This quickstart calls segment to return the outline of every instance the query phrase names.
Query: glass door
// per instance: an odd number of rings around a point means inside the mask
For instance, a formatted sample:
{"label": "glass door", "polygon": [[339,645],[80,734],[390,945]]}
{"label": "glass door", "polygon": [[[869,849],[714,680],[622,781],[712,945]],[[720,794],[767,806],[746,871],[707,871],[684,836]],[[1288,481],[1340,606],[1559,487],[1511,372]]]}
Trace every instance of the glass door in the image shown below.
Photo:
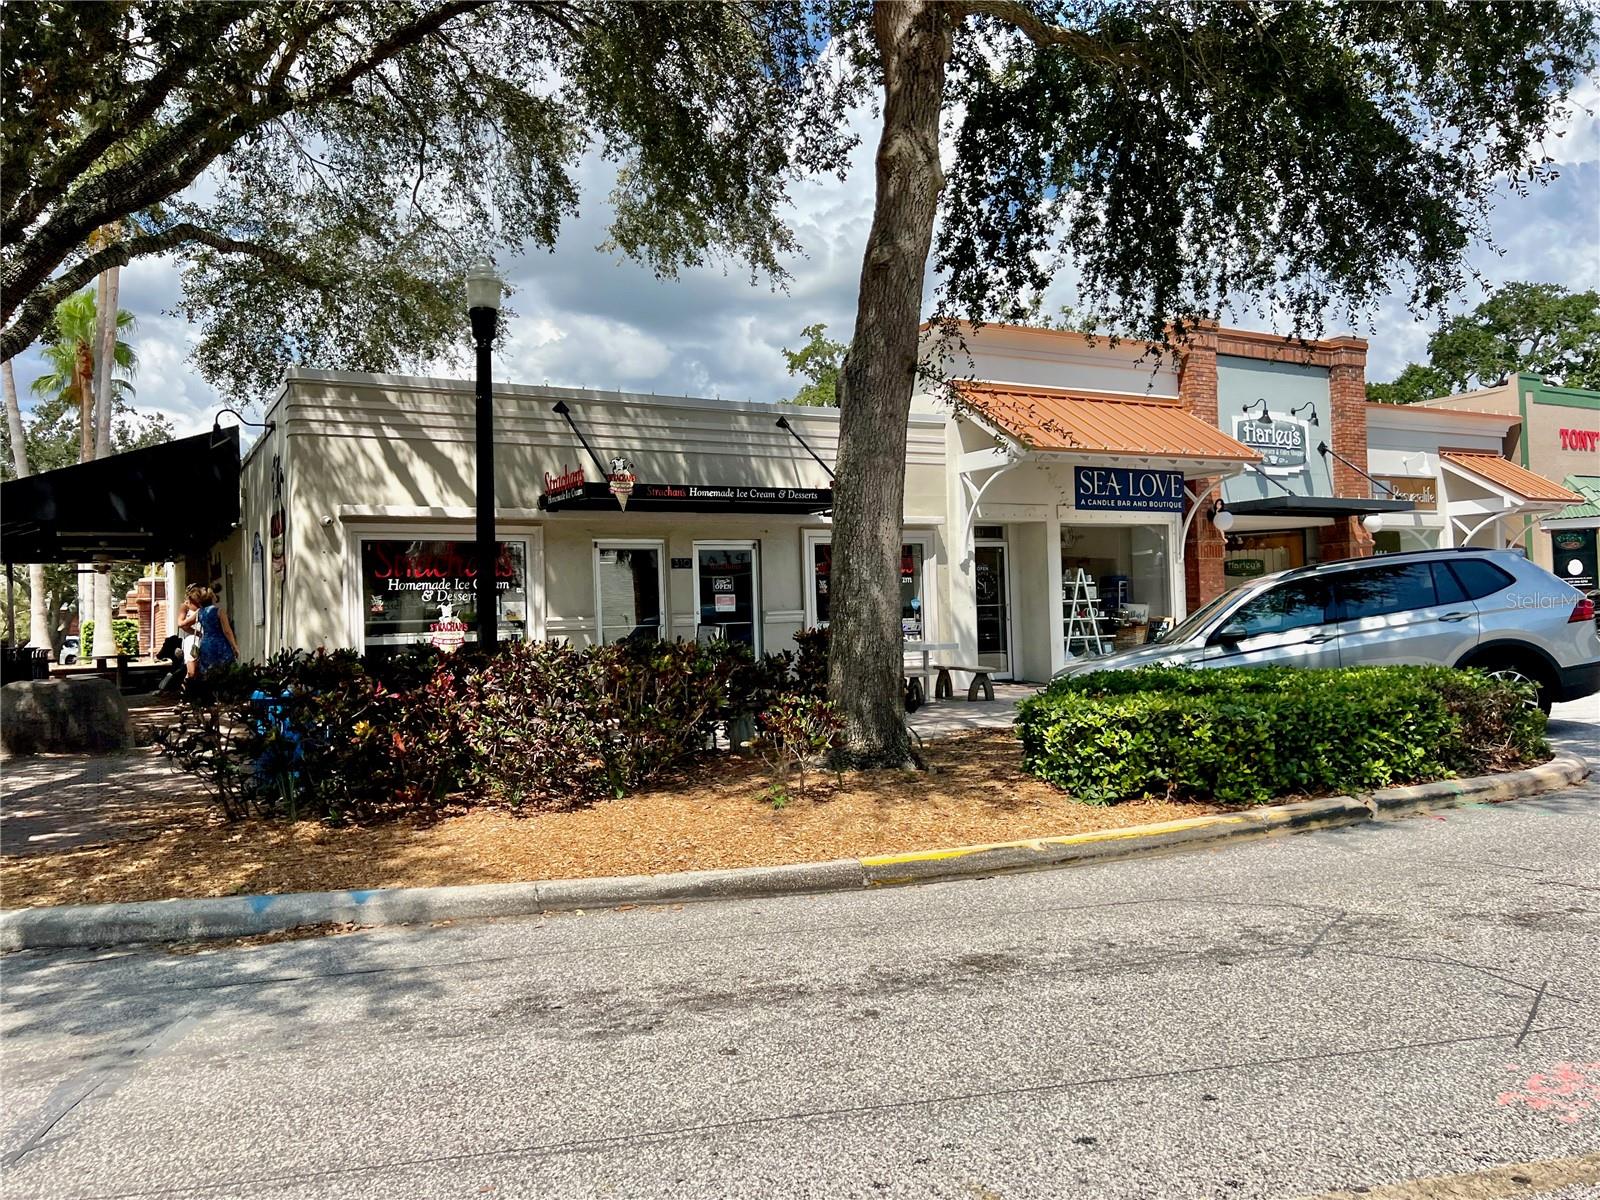
{"label": "glass door", "polygon": [[1010,676],[1011,615],[1009,605],[1009,585],[1005,546],[1001,544],[980,544],[974,546],[974,580],[976,603],[976,634],[979,665],[986,667],[996,676]]}
{"label": "glass door", "polygon": [[760,654],[760,624],[758,612],[757,543],[749,542],[696,543],[697,640],[720,639],[749,645],[755,653]]}

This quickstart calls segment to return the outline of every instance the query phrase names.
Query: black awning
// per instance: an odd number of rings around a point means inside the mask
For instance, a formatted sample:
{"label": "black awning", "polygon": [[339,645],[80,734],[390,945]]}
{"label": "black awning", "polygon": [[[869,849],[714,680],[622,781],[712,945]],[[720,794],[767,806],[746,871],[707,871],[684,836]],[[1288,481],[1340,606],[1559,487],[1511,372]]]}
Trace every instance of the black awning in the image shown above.
{"label": "black awning", "polygon": [[130,561],[167,559],[207,550],[230,533],[240,519],[240,460],[238,428],[233,427],[6,482],[0,486],[0,557],[7,563],[56,563],[107,558]]}
{"label": "black awning", "polygon": [[1255,499],[1225,502],[1224,508],[1237,516],[1268,516],[1302,518],[1324,518],[1355,517],[1378,514],[1391,514],[1415,511],[1415,503],[1409,500],[1323,497],[1282,495]]}

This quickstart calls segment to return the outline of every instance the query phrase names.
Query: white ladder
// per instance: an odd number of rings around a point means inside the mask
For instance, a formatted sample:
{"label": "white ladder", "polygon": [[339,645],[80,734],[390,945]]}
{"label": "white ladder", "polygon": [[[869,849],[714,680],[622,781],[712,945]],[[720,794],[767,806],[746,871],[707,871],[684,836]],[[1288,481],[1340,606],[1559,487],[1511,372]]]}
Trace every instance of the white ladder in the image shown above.
{"label": "white ladder", "polygon": [[1074,657],[1073,643],[1081,643],[1085,654],[1103,654],[1107,652],[1105,641],[1100,631],[1097,610],[1098,593],[1096,583],[1080,567],[1067,583],[1064,601],[1065,613],[1064,638],[1066,651],[1069,657]]}

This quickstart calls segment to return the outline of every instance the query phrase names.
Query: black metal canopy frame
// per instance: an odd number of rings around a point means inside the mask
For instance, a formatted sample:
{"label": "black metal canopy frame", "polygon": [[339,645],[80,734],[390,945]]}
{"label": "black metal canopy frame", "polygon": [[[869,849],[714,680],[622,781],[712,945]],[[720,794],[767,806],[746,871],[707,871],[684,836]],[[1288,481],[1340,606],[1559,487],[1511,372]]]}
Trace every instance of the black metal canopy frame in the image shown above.
{"label": "black metal canopy frame", "polygon": [[240,521],[240,453],[238,428],[233,427],[5,482],[0,488],[0,561],[7,563],[55,563],[98,560],[157,561],[206,551],[230,534]]}

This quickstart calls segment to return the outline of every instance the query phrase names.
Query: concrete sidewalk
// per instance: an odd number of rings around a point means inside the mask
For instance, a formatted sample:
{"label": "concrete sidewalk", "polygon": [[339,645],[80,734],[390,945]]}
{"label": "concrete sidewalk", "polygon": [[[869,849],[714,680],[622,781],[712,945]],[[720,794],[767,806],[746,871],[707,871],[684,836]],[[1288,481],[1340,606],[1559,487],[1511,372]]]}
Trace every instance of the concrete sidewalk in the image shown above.
{"label": "concrete sidewalk", "polygon": [[995,701],[968,702],[962,692],[956,699],[939,700],[925,704],[907,718],[907,725],[923,739],[943,737],[972,730],[1008,728],[1013,724],[1017,703],[1035,694],[1041,685],[1026,683],[995,683],[994,687]]}

